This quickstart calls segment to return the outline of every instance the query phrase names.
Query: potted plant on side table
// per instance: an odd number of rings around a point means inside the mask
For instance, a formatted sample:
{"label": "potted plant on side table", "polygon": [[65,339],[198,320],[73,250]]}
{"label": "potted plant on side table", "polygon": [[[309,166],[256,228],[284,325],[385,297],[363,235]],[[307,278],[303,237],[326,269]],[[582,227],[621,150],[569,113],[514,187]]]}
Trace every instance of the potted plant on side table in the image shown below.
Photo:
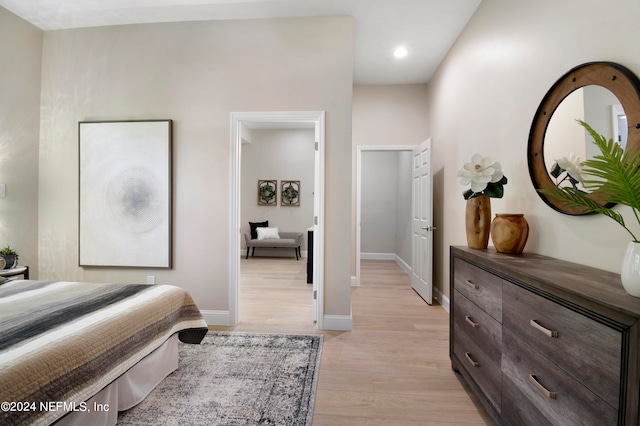
{"label": "potted plant on side table", "polygon": [[18,263],[19,256],[17,252],[10,246],[8,245],[0,250],[0,257],[4,258],[5,262],[4,269],[12,269],[17,267]]}
{"label": "potted plant on side table", "polygon": [[[625,151],[620,144],[599,134],[584,121],[577,120],[589,133],[601,153],[586,161],[582,165],[577,163],[572,165],[579,173],[573,173],[573,178],[577,181],[577,177],[582,179],[582,183],[589,192],[597,192],[598,197],[604,202],[624,205],[630,208],[636,220],[640,225],[640,152]],[[631,296],[640,297],[640,241],[625,222],[621,213],[600,204],[590,197],[588,193],[577,188],[574,183],[570,186],[557,186],[539,191],[549,196],[555,197],[563,201],[568,207],[579,208],[584,212],[593,212],[602,214],[612,219],[624,228],[631,237],[624,256],[621,269],[621,280],[624,288]]]}

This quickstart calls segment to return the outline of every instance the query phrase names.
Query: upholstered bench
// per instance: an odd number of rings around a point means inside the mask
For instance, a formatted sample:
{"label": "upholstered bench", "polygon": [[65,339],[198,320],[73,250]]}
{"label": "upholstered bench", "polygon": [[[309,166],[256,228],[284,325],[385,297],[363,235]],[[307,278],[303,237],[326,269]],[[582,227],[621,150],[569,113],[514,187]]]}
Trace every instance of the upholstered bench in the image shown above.
{"label": "upholstered bench", "polygon": [[246,259],[248,259],[250,249],[252,249],[252,257],[255,253],[255,247],[270,248],[294,248],[296,256],[296,260],[299,260],[301,253],[300,248],[302,243],[303,233],[299,232],[279,232],[280,238],[257,239],[252,239],[250,233],[244,233],[247,250],[246,255]]}

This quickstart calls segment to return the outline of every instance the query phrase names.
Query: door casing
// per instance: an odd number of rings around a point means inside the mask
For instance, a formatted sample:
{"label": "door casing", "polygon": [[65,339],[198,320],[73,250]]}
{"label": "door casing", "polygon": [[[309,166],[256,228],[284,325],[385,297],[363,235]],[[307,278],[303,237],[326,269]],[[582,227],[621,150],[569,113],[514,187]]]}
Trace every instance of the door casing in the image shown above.
{"label": "door casing", "polygon": [[231,173],[229,235],[229,327],[239,323],[239,291],[241,232],[240,216],[241,174],[241,162],[242,126],[248,123],[312,123],[315,129],[316,139],[316,177],[314,187],[314,256],[313,263],[314,307],[316,326],[319,330],[323,328],[324,305],[324,219],[325,117],[325,111],[268,111],[264,112],[231,112]]}
{"label": "door casing", "polygon": [[356,272],[355,281],[351,284],[355,286],[360,286],[361,268],[361,204],[362,182],[362,153],[365,151],[407,151],[412,152],[415,146],[357,146],[356,169],[356,191],[357,195],[356,200]]}

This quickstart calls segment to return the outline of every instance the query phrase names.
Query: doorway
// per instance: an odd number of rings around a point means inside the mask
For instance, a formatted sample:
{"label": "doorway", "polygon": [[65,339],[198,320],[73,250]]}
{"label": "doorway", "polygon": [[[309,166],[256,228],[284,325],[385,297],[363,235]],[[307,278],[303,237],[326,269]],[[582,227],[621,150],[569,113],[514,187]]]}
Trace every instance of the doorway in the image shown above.
{"label": "doorway", "polygon": [[[395,161],[398,155],[408,156],[408,163],[405,164],[408,169],[408,183],[410,186],[410,182],[411,153],[414,147],[408,146],[393,146],[389,147],[357,147],[357,159],[356,184],[357,188],[356,211],[357,222],[356,231],[356,280],[355,285],[360,285],[361,267],[361,262],[363,254],[363,241],[364,246],[367,251],[364,256],[370,259],[384,259],[396,261],[404,271],[410,274],[410,255],[396,255],[397,251],[401,252],[406,250],[393,250],[393,255],[383,248],[377,251],[387,251],[384,253],[371,253],[371,249],[367,248],[367,240],[371,239],[379,241],[382,243],[389,243],[389,238],[378,235],[363,235],[363,192],[366,188],[369,180],[366,175],[363,177],[363,167],[366,174],[366,165],[362,162],[367,160],[369,155],[369,161],[383,161],[376,166],[381,166],[387,169],[393,169],[393,163],[388,167],[384,165],[385,157],[389,157],[390,161]],[[406,225],[410,225],[410,218],[411,198],[403,202],[399,209],[405,208],[406,212]],[[365,228],[367,225],[367,214],[364,214]],[[376,178],[380,178],[389,181],[379,174]],[[395,200],[386,204],[396,204]],[[396,230],[386,230],[394,234]],[[382,226],[372,226],[375,228],[382,228]],[[384,199],[379,201],[384,204]],[[410,251],[410,240],[408,246]]]}
{"label": "doorway", "polygon": [[[430,305],[432,301],[431,290],[432,283],[431,272],[432,268],[431,243],[433,227],[431,213],[432,190],[430,184],[430,155],[431,141],[427,140],[418,146],[357,147],[356,183],[357,187],[356,208],[356,285],[360,285],[362,255],[370,259],[393,259],[411,277],[412,287]],[[372,238],[381,242],[376,246],[367,246],[379,249],[381,253],[363,253],[363,242],[368,243]],[[367,170],[363,161],[369,154],[371,162],[377,162]],[[396,227],[385,235],[380,234],[380,227]],[[387,154],[398,154],[385,160],[393,164],[385,165],[384,161]],[[366,191],[365,185],[375,185],[372,191]],[[362,208],[375,210],[380,205],[379,211],[369,212]],[[376,197],[381,199],[363,201],[366,198]],[[385,214],[391,216],[390,220],[383,219]],[[365,225],[369,227],[367,233],[363,232]],[[384,207],[390,205],[395,208],[389,209]],[[388,240],[394,240],[390,246]],[[371,237],[371,229],[375,234]],[[368,216],[375,216],[371,220]]]}
{"label": "doorway", "polygon": [[239,321],[239,297],[241,230],[241,164],[243,128],[258,127],[263,128],[304,127],[313,128],[315,136],[313,206],[313,230],[314,234],[313,245],[313,299],[309,301],[313,306],[313,317],[309,320],[314,320],[318,329],[323,329],[323,296],[324,284],[323,280],[324,262],[324,136],[324,111],[310,111],[302,112],[294,111],[292,112],[237,112],[231,113],[231,154],[232,158],[230,200],[230,220],[229,251],[230,255],[229,274],[229,325],[236,325]]}

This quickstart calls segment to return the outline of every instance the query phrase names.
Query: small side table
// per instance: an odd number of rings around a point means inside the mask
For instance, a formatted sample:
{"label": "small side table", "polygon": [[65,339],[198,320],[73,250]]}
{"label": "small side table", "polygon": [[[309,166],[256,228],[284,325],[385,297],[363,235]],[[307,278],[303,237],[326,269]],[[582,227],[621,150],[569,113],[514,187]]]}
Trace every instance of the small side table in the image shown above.
{"label": "small side table", "polygon": [[307,231],[308,231],[307,244],[307,283],[312,285],[313,281],[313,260],[314,254],[313,250],[314,242],[314,234],[313,227],[309,227]]}
{"label": "small side table", "polygon": [[17,276],[22,275],[25,280],[29,280],[29,267],[27,266],[23,266],[19,267],[10,269],[4,269],[0,270],[0,276],[3,277],[13,277]]}

